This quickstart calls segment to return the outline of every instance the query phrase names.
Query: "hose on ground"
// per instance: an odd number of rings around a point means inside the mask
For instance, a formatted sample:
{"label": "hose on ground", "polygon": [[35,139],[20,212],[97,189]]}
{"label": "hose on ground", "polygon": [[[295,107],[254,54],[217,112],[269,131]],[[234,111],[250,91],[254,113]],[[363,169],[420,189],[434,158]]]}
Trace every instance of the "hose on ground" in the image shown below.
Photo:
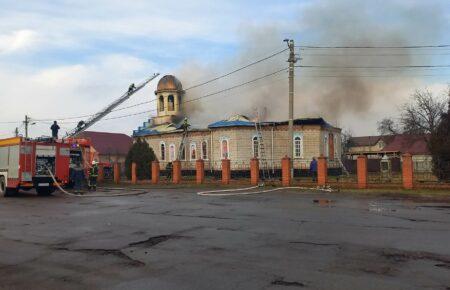
{"label": "hose on ground", "polygon": [[95,197],[111,197],[130,196],[139,195],[149,193],[146,191],[140,191],[137,189],[128,189],[126,190],[137,191],[139,192],[126,193],[116,194],[106,194],[82,195],[69,192],[64,189],[57,181],[54,175],[48,167],[47,168],[47,169],[54,183],[59,190],[63,193],[69,196],[74,197],[80,197],[84,198]]}
{"label": "hose on ground", "polygon": [[202,196],[226,196],[245,195],[258,194],[277,191],[280,190],[292,189],[307,190],[315,190],[327,192],[333,192],[333,190],[329,187],[310,187],[280,187],[268,189],[257,191],[250,191],[242,192],[240,191],[250,190],[261,187],[262,186],[254,186],[252,187],[234,189],[218,190],[217,190],[197,192],[197,195]]}

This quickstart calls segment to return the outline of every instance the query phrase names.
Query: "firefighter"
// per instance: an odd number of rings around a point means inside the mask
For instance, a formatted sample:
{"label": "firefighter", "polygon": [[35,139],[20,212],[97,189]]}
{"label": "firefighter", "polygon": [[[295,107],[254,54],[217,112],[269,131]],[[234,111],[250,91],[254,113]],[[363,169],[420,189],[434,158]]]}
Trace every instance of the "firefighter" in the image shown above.
{"label": "firefighter", "polygon": [[89,189],[92,190],[96,191],[97,187],[98,169],[98,163],[95,159],[92,163],[92,165],[89,171]]}
{"label": "firefighter", "polygon": [[132,93],[136,88],[134,83],[133,83],[129,86],[128,93],[128,94]]}
{"label": "firefighter", "polygon": [[172,172],[173,166],[172,162],[168,162],[165,169],[166,169],[166,179],[169,180],[172,178]]}
{"label": "firefighter", "polygon": [[58,126],[56,119],[50,128],[52,132],[52,138],[54,139],[58,139],[58,132],[60,128],[59,125]]}
{"label": "firefighter", "polygon": [[188,119],[186,118],[185,117],[183,123],[181,127],[183,130],[183,131],[187,131],[190,126],[189,122],[188,124]]}

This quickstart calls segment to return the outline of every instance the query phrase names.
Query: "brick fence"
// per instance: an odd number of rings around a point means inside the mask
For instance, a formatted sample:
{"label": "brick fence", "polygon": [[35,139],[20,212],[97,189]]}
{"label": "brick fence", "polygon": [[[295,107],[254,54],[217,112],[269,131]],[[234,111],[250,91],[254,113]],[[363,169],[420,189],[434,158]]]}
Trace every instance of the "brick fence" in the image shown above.
{"label": "brick fence", "polygon": [[[398,183],[387,183],[380,180],[373,182],[368,171],[368,160],[366,156],[359,156],[356,161],[356,179],[352,180],[345,180],[343,175],[341,181],[332,178],[328,176],[329,169],[328,165],[328,161],[326,157],[320,156],[317,162],[317,173],[310,173],[318,176],[317,180],[312,182],[299,179],[292,179],[292,164],[291,159],[285,157],[280,160],[281,168],[281,178],[278,180],[271,180],[276,183],[281,181],[281,185],[287,187],[292,185],[293,183],[303,185],[332,186],[339,185],[339,187],[364,189],[371,188],[402,188],[406,189],[421,188],[450,188],[450,184],[446,183],[432,185],[415,182],[414,177],[414,166],[411,154],[404,154],[402,157],[401,170]],[[220,176],[215,179],[224,185],[228,185],[233,183],[238,184],[248,182],[252,185],[259,185],[261,174],[261,167],[258,159],[254,158],[248,161],[250,171],[248,176],[243,179],[238,180],[233,177],[229,159],[222,160],[221,165]],[[154,160],[150,166],[151,170],[151,184],[157,184],[170,182],[174,184],[187,183],[190,179],[182,169],[182,163],[174,160],[171,173],[165,181],[161,181],[160,163]],[[197,184],[203,184],[205,181],[205,164],[204,160],[197,160],[195,164],[194,178],[193,181]],[[137,167],[134,162],[131,167],[131,183],[134,184],[144,181],[137,181]],[[119,164],[114,164],[114,183],[120,183]],[[99,180],[102,180],[102,176],[99,176]],[[98,172],[102,175],[103,171]]]}

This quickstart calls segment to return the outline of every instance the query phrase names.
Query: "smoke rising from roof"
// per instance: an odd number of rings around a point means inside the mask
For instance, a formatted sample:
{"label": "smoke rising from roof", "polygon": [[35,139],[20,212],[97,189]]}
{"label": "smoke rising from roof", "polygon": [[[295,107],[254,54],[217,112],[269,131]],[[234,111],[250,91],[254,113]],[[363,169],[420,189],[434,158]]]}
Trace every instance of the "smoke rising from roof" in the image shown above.
{"label": "smoke rising from roof", "polygon": [[[226,59],[212,64],[184,63],[176,74],[186,88],[201,81],[215,77],[286,47],[282,40],[287,36],[281,31],[288,31],[290,37],[295,39],[297,45],[313,44],[339,46],[403,46],[436,43],[448,27],[448,20],[440,7],[446,3],[439,1],[432,3],[425,1],[386,1],[382,4],[366,1],[346,1],[323,0],[309,3],[299,8],[298,19],[292,20],[287,27],[286,22],[273,24],[268,26],[242,26],[240,49],[238,54],[232,59]],[[355,119],[366,118],[368,114],[386,113],[385,102],[390,102],[390,107],[395,107],[398,96],[406,96],[422,83],[420,78],[413,76],[422,72],[405,69],[317,68],[296,68],[295,89],[295,118],[320,116],[341,126],[350,125]],[[267,120],[286,120],[288,111],[287,101],[288,91],[287,71],[231,91],[198,101],[185,104],[184,109],[193,124],[204,125],[212,121],[223,119],[235,114],[255,115],[255,107],[261,112],[267,107]],[[417,65],[431,63],[433,59],[422,50],[399,49],[296,49],[301,59],[296,65],[347,66],[374,66]],[[186,91],[185,100],[193,99],[261,76],[288,66],[286,52],[240,72],[207,85]]]}

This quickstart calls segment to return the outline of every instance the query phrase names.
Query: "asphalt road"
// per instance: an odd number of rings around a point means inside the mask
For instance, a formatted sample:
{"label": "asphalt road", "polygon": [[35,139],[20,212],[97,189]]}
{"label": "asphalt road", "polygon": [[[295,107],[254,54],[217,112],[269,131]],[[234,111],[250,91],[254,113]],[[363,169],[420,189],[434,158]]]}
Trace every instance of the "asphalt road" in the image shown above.
{"label": "asphalt road", "polygon": [[[0,289],[298,289],[450,289],[450,203],[427,203],[398,199],[357,197],[338,194],[286,191],[255,195],[220,197],[199,197],[191,189],[172,190],[154,190],[146,195],[106,198],[73,198],[64,196],[42,197],[26,194],[13,198],[0,198]],[[314,203],[317,198],[332,199],[331,203]]]}

